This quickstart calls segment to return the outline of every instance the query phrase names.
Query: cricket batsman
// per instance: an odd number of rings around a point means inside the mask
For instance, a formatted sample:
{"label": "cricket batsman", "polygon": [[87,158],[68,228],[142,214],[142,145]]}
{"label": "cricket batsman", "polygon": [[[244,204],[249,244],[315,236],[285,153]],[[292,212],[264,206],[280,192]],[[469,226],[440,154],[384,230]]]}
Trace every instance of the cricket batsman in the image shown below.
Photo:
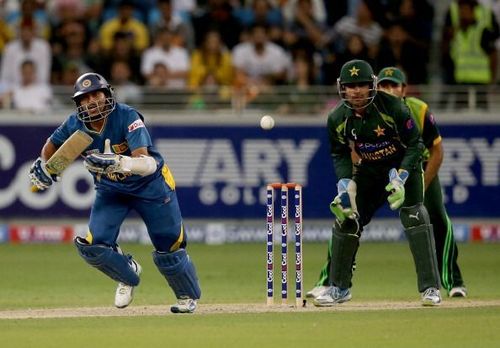
{"label": "cricket batsman", "polygon": [[80,76],[75,82],[73,99],[76,105],[76,112],[70,115],[51,135],[41,150],[41,155],[32,165],[29,174],[32,184],[40,190],[48,189],[58,178],[46,169],[45,163],[75,131],[80,130],[90,135],[94,139],[84,152],[86,167],[94,178],[96,197],[92,206],[86,238],[76,237],[74,243],[81,257],[90,265],[96,268],[118,283],[115,294],[115,307],[125,308],[132,302],[134,289],[140,282],[141,265],[130,255],[124,254],[117,243],[120,227],[130,211],[135,210],[143,220],[155,250],[152,255],[155,265],[171,287],[178,301],[170,307],[173,313],[191,313],[195,311],[201,292],[194,265],[186,250],[187,236],[183,223],[175,189],[175,181],[168,167],[153,145],[142,115],[130,106],[116,102],[112,88],[100,74],[87,73]]}

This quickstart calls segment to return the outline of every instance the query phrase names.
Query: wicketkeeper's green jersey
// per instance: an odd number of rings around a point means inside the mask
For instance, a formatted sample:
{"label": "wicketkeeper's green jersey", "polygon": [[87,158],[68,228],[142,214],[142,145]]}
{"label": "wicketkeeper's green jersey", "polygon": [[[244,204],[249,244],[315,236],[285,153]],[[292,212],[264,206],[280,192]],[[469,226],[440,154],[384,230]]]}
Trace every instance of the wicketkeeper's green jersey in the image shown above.
{"label": "wicketkeeper's green jersey", "polygon": [[347,107],[343,103],[336,107],[328,116],[328,130],[332,155],[337,178],[352,178],[353,167],[351,157],[351,149],[353,149],[361,159],[360,167],[377,168],[387,172],[390,168],[404,169],[410,171],[421,168],[422,154],[425,148],[417,125],[411,116],[409,108],[401,99],[386,93],[379,91],[374,100],[366,109],[365,113],[362,117],[355,115],[355,111]]}

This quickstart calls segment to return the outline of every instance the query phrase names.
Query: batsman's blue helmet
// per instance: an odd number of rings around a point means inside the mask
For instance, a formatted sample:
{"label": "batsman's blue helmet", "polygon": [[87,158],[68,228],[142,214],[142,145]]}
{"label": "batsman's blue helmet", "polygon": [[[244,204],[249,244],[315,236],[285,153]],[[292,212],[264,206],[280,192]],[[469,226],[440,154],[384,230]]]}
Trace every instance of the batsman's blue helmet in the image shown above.
{"label": "batsman's blue helmet", "polygon": [[[113,90],[111,86],[104,77],[99,74],[91,72],[92,73],[86,73],[80,76],[76,81],[74,87],[74,93],[72,97],[77,107],[77,117],[84,122],[93,122],[105,118],[114,110],[116,103]],[[89,109],[89,105],[80,105],[81,98],[86,94],[95,91],[103,91],[106,96],[104,104],[96,106],[92,104]],[[97,109],[91,111],[92,108]]]}

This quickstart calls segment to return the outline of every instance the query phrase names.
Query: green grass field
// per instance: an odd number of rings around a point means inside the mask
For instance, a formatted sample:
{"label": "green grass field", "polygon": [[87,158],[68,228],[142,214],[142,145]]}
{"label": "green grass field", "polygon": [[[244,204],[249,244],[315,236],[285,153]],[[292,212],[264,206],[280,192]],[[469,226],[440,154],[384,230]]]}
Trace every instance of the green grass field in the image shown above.
{"label": "green grass field", "polygon": [[[358,268],[355,273],[352,302],[342,305],[342,310],[300,310],[266,313],[199,313],[191,315],[171,315],[166,306],[165,315],[157,315],[46,319],[0,319],[0,346],[5,348],[40,347],[227,347],[324,347],[329,346],[352,347],[497,347],[500,340],[498,325],[500,321],[500,278],[497,271],[500,266],[500,244],[461,244],[459,261],[471,296],[466,300],[445,298],[442,306],[438,308],[360,310],[360,304],[393,301],[407,301],[419,305],[419,296],[416,289],[416,278],[407,243],[389,244],[367,243],[362,245],[358,255]],[[12,310],[78,307],[112,307],[115,287],[114,283],[83,262],[72,245],[0,245],[0,313]],[[204,296],[199,305],[245,303],[256,306],[265,303],[265,244],[238,244],[217,246],[189,245],[189,251],[196,264]],[[123,245],[124,250],[133,254],[143,267],[140,286],[136,289],[133,307],[171,304],[175,299],[156,269],[151,258],[151,247],[142,245]],[[324,244],[304,244],[304,284],[307,291],[314,284],[327,251]],[[496,305],[458,308],[450,305],[462,301],[482,301],[492,300]],[[346,310],[356,304],[357,310]]]}

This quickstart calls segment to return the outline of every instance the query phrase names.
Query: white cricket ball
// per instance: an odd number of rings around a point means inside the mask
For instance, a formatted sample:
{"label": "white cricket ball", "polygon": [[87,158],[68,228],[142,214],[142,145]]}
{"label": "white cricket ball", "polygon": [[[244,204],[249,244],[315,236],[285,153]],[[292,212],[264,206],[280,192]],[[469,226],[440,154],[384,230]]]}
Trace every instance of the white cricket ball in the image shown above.
{"label": "white cricket ball", "polygon": [[260,121],[260,125],[262,129],[267,130],[269,130],[273,128],[275,124],[275,122],[272,116],[268,115],[263,115]]}

